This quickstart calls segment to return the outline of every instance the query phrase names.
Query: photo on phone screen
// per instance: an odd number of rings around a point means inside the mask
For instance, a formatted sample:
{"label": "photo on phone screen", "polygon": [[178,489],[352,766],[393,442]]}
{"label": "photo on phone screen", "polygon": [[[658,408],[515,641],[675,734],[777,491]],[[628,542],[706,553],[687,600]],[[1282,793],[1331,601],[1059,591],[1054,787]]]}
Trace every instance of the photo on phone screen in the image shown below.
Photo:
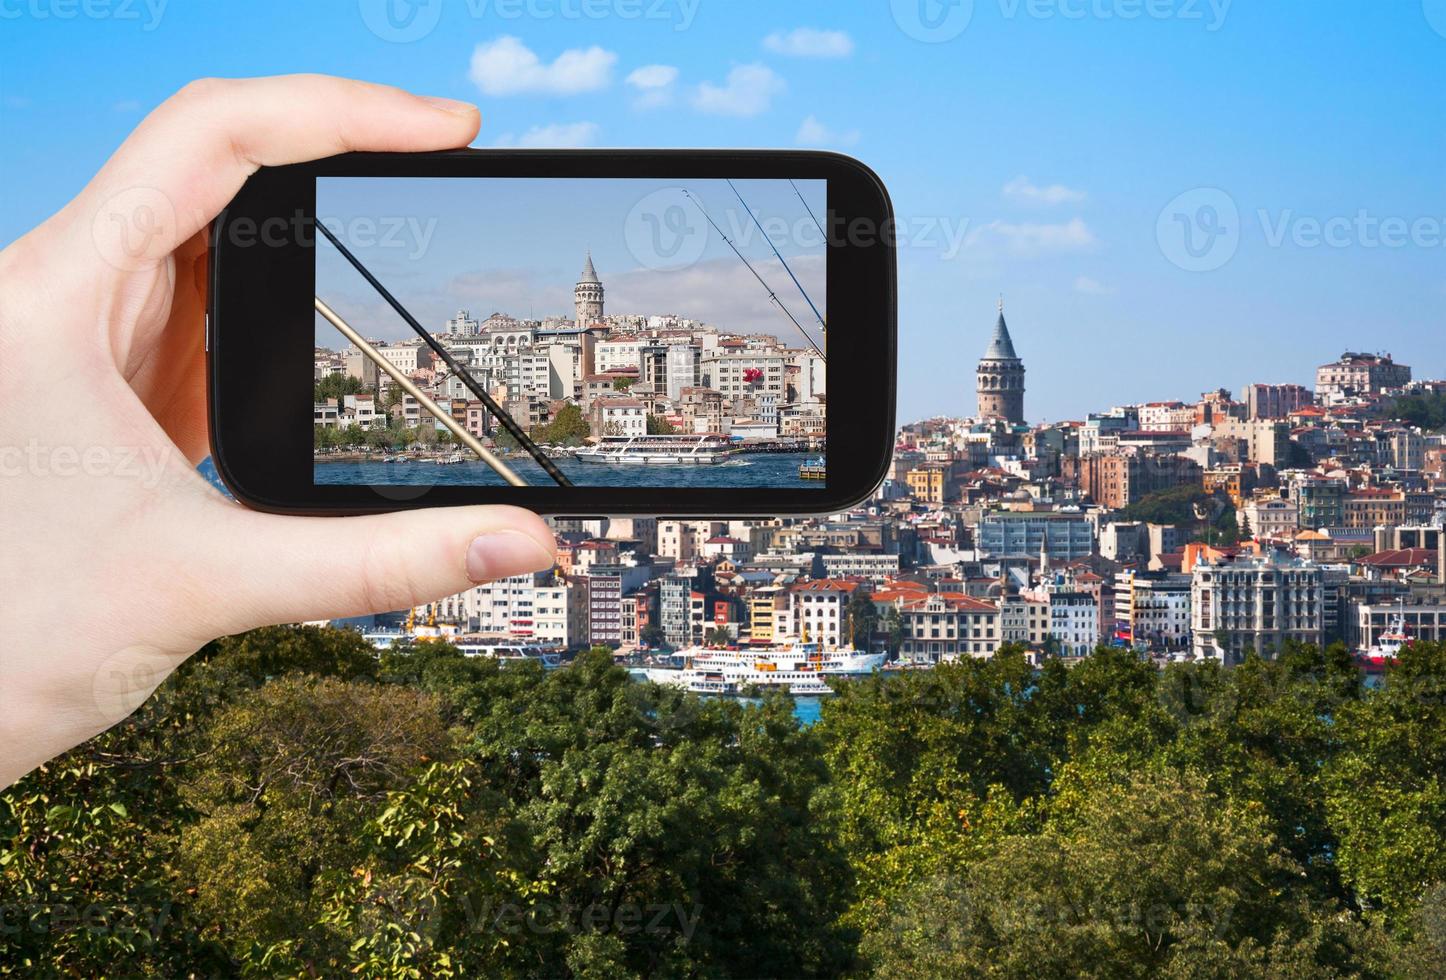
{"label": "photo on phone screen", "polygon": [[[826,252],[827,179],[317,177],[316,217],[448,352],[452,366],[434,352],[330,242],[319,238],[315,251],[315,291],[378,352],[455,422],[534,486],[553,482],[535,457],[540,452],[577,487],[819,489],[827,485]],[[317,486],[501,486],[505,480],[399,383],[320,315],[315,320],[313,480]]]}

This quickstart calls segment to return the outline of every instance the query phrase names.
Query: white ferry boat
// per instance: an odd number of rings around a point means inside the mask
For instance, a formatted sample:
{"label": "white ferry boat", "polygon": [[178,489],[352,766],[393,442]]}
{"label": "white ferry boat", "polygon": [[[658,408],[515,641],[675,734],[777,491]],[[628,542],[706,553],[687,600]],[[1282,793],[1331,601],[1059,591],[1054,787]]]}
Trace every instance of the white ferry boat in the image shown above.
{"label": "white ferry boat", "polygon": [[662,685],[678,687],[699,694],[738,696],[746,694],[753,688],[783,687],[792,696],[824,696],[834,693],[818,672],[781,670],[761,667],[734,667],[641,668],[641,673],[646,679]]}
{"label": "white ferry boat", "polygon": [[631,465],[717,465],[726,461],[732,453],[728,441],[715,436],[656,436],[606,437],[596,445],[575,451],[574,458],[580,462]]}
{"label": "white ferry boat", "polygon": [[878,670],[884,665],[885,653],[864,653],[851,649],[823,651],[818,644],[803,642],[790,647],[753,650],[732,650],[693,648],[680,653],[685,665],[681,668],[654,667],[641,669],[643,676],[656,683],[679,687],[699,694],[741,695],[753,688],[783,688],[793,696],[824,696],[833,693],[825,678],[868,675]]}
{"label": "white ferry boat", "polygon": [[823,675],[852,676],[872,674],[883,666],[887,654],[861,652],[851,648],[824,651],[819,643],[802,642],[783,648],[766,648],[733,650],[696,647],[681,651],[680,655],[697,667],[747,666],[768,661],[775,669],[810,670]]}
{"label": "white ferry boat", "polygon": [[536,660],[546,669],[553,669],[561,665],[561,656],[558,651],[544,646],[517,641],[465,635],[454,624],[426,625],[419,624],[408,630],[379,630],[362,633],[365,640],[379,651],[384,651],[403,641],[441,640],[450,643],[466,656],[489,657],[506,663]]}

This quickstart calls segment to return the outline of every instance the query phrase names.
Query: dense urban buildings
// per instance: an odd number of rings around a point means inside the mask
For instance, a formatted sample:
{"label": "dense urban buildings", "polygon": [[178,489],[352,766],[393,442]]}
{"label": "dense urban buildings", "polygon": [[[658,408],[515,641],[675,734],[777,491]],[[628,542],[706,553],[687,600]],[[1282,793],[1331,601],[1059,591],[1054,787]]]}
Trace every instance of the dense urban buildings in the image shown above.
{"label": "dense urban buildings", "polygon": [[[381,356],[406,375],[476,438],[496,438],[500,424],[461,376],[462,371],[521,425],[543,441],[571,446],[643,439],[711,439],[743,446],[788,442],[803,450],[820,446],[826,430],[827,383],[824,356],[802,337],[790,344],[771,334],[730,332],[727,327],[677,313],[609,313],[605,288],[589,253],[574,287],[570,317],[519,318],[499,311],[479,320],[466,309],[457,311],[437,337],[461,369],[455,374],[421,340],[371,341]],[[423,449],[451,441],[447,429],[359,350],[314,349],[315,400],[312,408],[319,462],[341,462],[339,450],[371,450],[383,442]]]}
{"label": "dense urban buildings", "polygon": [[[801,644],[885,651],[895,665],[928,666],[960,657],[990,657],[1005,644],[1019,644],[1036,659],[1087,657],[1102,643],[1162,659],[1199,658],[1233,665],[1250,656],[1274,657],[1288,642],[1345,643],[1364,658],[1392,636],[1434,638],[1446,634],[1446,433],[1419,422],[1420,402],[1446,398],[1446,385],[1417,381],[1387,356],[1350,354],[1320,369],[1317,392],[1289,384],[1253,383],[1204,392],[1196,398],[1104,407],[1081,420],[1030,426],[1023,417],[1024,373],[1001,312],[979,365],[976,415],[919,420],[901,427],[888,476],[870,500],[848,512],[807,519],[572,519],[555,521],[561,543],[556,570],[483,586],[405,614],[489,638],[545,643],[562,650],[606,645],[625,658],[714,646],[764,650]],[[604,340],[580,341],[573,326],[458,316],[453,336],[515,357],[551,337],[536,384],[548,384],[571,368],[558,349],[576,351],[588,369],[634,379],[625,397],[600,389],[587,396],[596,422],[628,429],[663,403],[710,424],[750,425],[822,394],[822,366],[764,340],[718,336],[675,320],[624,330],[603,307],[603,291],[589,262],[577,286],[577,317],[614,324]],[[365,396],[349,397],[334,410],[360,419],[378,411]],[[757,415],[734,414],[746,402]]]}

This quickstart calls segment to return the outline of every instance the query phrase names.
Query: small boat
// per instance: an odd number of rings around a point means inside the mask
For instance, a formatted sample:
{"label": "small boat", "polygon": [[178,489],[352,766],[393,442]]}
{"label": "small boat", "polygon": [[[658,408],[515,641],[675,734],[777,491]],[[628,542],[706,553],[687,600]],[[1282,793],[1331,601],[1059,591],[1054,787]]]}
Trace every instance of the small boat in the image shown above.
{"label": "small boat", "polygon": [[456,465],[466,462],[466,457],[461,452],[454,452],[446,457],[439,457],[434,461],[438,465]]}
{"label": "small boat", "polygon": [[1375,644],[1355,654],[1354,659],[1358,667],[1369,673],[1382,672],[1395,664],[1401,651],[1411,641],[1405,630],[1404,614],[1398,612],[1379,636]]}
{"label": "small boat", "polygon": [[812,460],[805,461],[799,468],[799,478],[803,480],[826,480],[826,461],[822,456]]}

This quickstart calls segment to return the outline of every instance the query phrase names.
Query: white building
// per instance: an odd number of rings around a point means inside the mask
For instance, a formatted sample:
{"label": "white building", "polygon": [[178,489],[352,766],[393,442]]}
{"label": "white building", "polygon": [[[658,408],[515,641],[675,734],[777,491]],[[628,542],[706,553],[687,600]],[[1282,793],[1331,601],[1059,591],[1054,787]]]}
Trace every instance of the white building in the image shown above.
{"label": "white building", "polygon": [[1068,590],[1053,590],[1047,594],[1049,613],[1049,635],[1059,642],[1058,652],[1064,656],[1085,656],[1091,653],[1099,642],[1099,609],[1097,601],[1093,595],[1087,592]]}
{"label": "white building", "polygon": [[404,344],[392,345],[376,348],[382,357],[404,374],[410,374],[422,368],[430,367],[432,362],[431,352],[419,343],[413,344]]}
{"label": "white building", "polygon": [[[801,640],[805,635],[810,642],[820,643],[825,650],[848,645],[846,610],[850,597],[858,587],[857,583],[825,579],[796,584],[790,589],[786,625],[789,640]],[[867,642],[861,636],[860,643]]]}
{"label": "white building", "polygon": [[631,438],[645,436],[647,432],[647,415],[644,403],[637,399],[623,397],[595,399],[590,408],[594,418],[594,435],[607,438]]}
{"label": "white building", "polygon": [[758,394],[770,393],[781,399],[785,394],[785,358],[783,353],[744,349],[725,351],[713,351],[701,358],[702,385],[721,392],[728,398],[738,398]]}
{"label": "white building", "polygon": [[488,635],[502,635],[544,645],[573,648],[586,642],[586,609],[582,590],[564,579],[554,577],[550,571],[509,577],[480,585],[416,609],[418,617],[435,615],[439,620],[464,624],[468,631]]}
{"label": "white building", "polygon": [[472,318],[467,310],[459,310],[453,318],[447,321],[445,332],[456,338],[477,336],[481,330],[480,322]]}
{"label": "white building", "polygon": [[1264,498],[1253,498],[1237,511],[1242,528],[1247,521],[1253,537],[1260,539],[1276,537],[1293,538],[1298,530],[1299,507],[1294,500],[1277,497]]}
{"label": "white building", "polygon": [[596,368],[598,373],[606,373],[628,369],[637,369],[640,365],[639,351],[647,342],[640,339],[631,338],[597,341],[595,352]]}
{"label": "white building", "polygon": [[1236,664],[1249,652],[1265,657],[1274,656],[1288,639],[1321,645],[1325,635],[1324,577],[1322,568],[1309,561],[1256,558],[1223,563],[1202,561],[1193,568],[1191,588],[1192,650],[1196,656]]}
{"label": "white building", "polygon": [[858,578],[878,583],[898,575],[900,568],[900,556],[896,554],[876,554],[857,552],[846,552],[837,554],[827,554],[821,557],[828,578]]}

